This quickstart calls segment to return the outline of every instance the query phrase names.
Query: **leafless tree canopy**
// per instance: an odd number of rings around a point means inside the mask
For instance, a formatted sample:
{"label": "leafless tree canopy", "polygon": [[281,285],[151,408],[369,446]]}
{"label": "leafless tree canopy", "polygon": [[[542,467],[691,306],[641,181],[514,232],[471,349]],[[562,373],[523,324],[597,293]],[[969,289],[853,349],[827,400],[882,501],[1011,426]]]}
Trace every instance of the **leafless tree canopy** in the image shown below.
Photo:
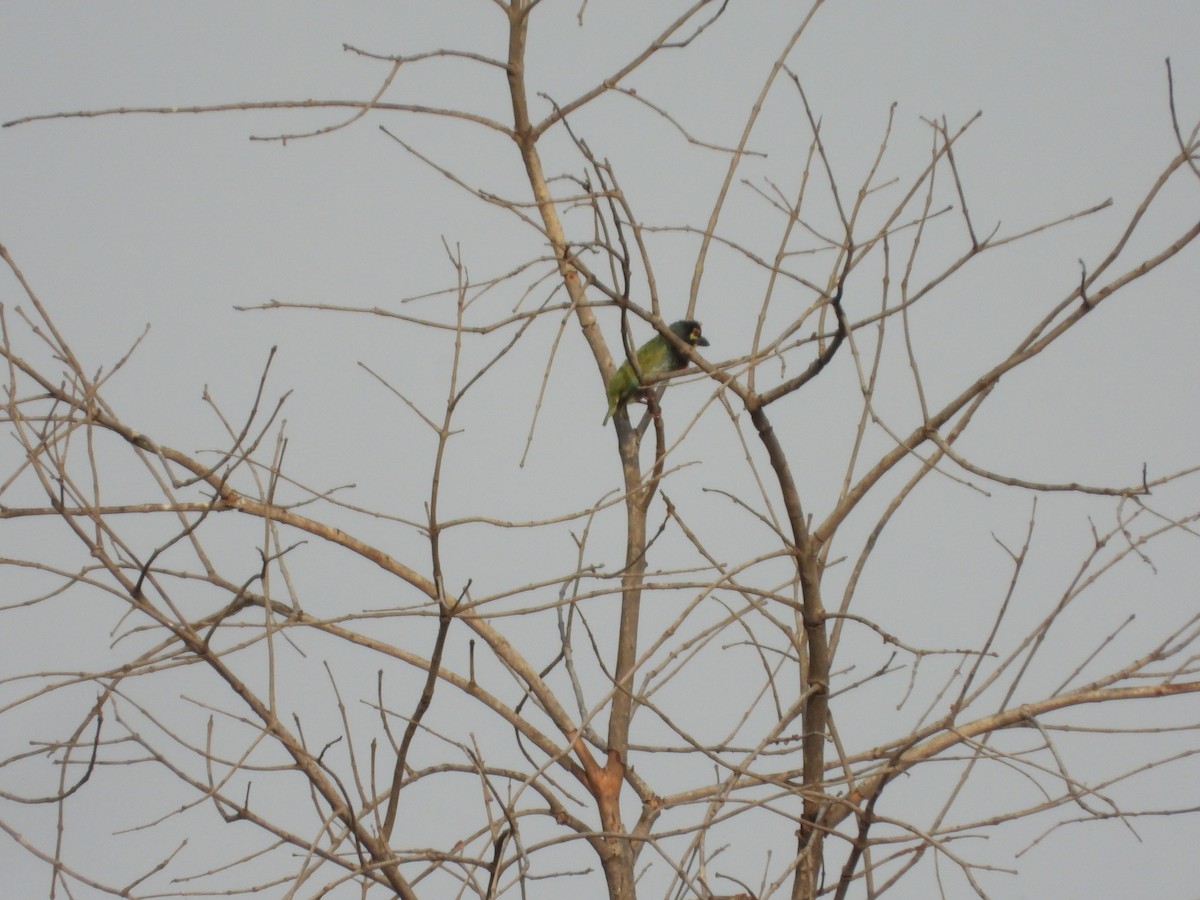
{"label": "leafless tree canopy", "polygon": [[[1195,792],[1140,799],[1134,786],[1152,770],[1179,784],[1195,782],[1196,690],[1200,619],[1194,600],[1157,587],[1157,570],[1196,556],[1196,469],[1160,471],[1133,458],[1122,484],[1038,480],[969,438],[1007,375],[1050,355],[1159,268],[1196,262],[1198,128],[1175,115],[1178,86],[1165,75],[1161,174],[1124,213],[1101,201],[1040,224],[1009,228],[973,205],[968,163],[976,120],[920,119],[887,111],[860,132],[874,159],[864,172],[841,164],[822,133],[839,111],[814,108],[793,60],[822,3],[798,14],[731,146],[631,86],[636,73],[692,58],[744,9],[719,0],[697,0],[591,88],[565,97],[526,69],[541,0],[494,0],[480,15],[506,56],[436,47],[395,57],[384,48],[345,48],[360,64],[378,66],[378,90],[366,99],[290,100],[205,107],[83,110],[22,119],[214,112],[316,108],[322,127],[255,139],[318,142],[337,129],[372,129],[420,179],[463,192],[521,236],[525,256],[480,277],[469,245],[445,239],[446,289],[388,305],[266,300],[243,317],[290,317],[315,308],[335,342],[364,322],[440,359],[417,381],[365,360],[353,377],[374,396],[371,418],[405,423],[393,446],[339,433],[336,482],[290,463],[287,393],[265,357],[251,403],[235,408],[206,393],[197,411],[207,437],[193,446],[123,413],[111,391],[138,364],[137,345],[100,362],[76,355],[70,326],[7,249],[3,318],[5,441],[0,478],[6,644],[41,634],[39,651],[4,669],[1,825],[11,846],[44,862],[46,895],[148,897],[262,893],[284,897],[876,897],[914,879],[939,879],[944,896],[1000,896],[1023,851],[1074,827],[1124,830],[1134,842],[1145,819],[1193,812]],[[925,340],[969,273],[1000,255],[1009,266],[1049,233],[1096,215],[1125,216],[1108,244],[1091,248],[1072,279],[1012,305],[1004,351],[966,331],[953,338],[975,367],[965,379]],[[656,119],[675,136],[663,154],[702,153],[718,177],[696,189],[713,200],[708,218],[682,224],[646,216],[592,110],[602,104]],[[484,110],[408,103],[404,78],[426,66],[473,68],[508,92],[509,106]],[[686,373],[655,379],[602,430],[604,382],[655,332],[690,361]],[[994,566],[962,588],[942,627],[921,592],[955,566],[938,544],[965,530],[991,543]],[[406,123],[436,117],[492,148],[505,194],[409,136]],[[792,153],[763,158],[754,141],[764,100],[791,122]],[[365,452],[394,459],[391,497],[354,490],[353,460]],[[1182,191],[1192,198],[1190,221],[1150,247],[1145,222]],[[930,149],[922,165],[904,170],[888,156],[897,134],[917,131]],[[462,494],[468,468],[507,499],[515,483],[536,502],[496,506],[490,493]],[[690,348],[666,327],[681,317],[703,320],[711,346]],[[924,574],[886,548],[895,534],[927,548]],[[706,285],[717,269],[738,271],[747,293],[724,297]],[[494,450],[499,423],[521,430],[525,456]],[[1019,504],[1024,524],[989,521],[993,495]],[[95,816],[104,807],[138,809],[118,834]],[[692,281],[656,277],[667,256],[689,264]],[[1071,543],[1058,543],[1044,516],[1071,523]],[[591,444],[604,445],[608,468],[580,463]]]}

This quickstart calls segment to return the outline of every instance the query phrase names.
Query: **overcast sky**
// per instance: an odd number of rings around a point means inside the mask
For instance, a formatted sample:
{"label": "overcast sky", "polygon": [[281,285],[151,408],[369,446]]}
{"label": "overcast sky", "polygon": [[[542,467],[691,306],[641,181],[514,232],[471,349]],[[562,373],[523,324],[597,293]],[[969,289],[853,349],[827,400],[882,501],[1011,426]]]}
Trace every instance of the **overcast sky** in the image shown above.
{"label": "overcast sky", "polygon": [[[89,369],[113,366],[149,324],[150,332],[108,395],[132,426],[191,452],[218,447],[223,434],[201,397],[205,386],[233,419],[245,414],[270,348],[277,345],[270,395],[295,389],[286,409],[291,472],[308,485],[356,484],[350,501],[420,520],[432,445],[416,417],[359,365],[369,366],[430,412],[443,400],[449,343],[394,321],[308,312],[236,312],[271,300],[386,309],[450,321],[448,300],[401,301],[455,284],[444,246],[459,247],[476,280],[497,276],[540,252],[537,236],[510,215],[486,206],[406,152],[380,125],[482,189],[525,202],[529,188],[512,144],[467,124],[381,112],[320,138],[258,141],[342,122],[346,110],[258,111],[183,115],[128,115],[33,122],[0,130],[0,237]],[[1097,264],[1176,148],[1168,113],[1165,58],[1172,58],[1180,117],[1186,128],[1200,115],[1200,4],[1181,0],[1134,3],[829,0],[789,60],[819,118],[834,172],[853,192],[879,149],[892,103],[897,104],[885,172],[911,179],[930,153],[929,120],[944,116],[952,131],[983,111],[956,152],[978,229],[1010,234],[1112,199],[1111,209],[988,257],[940,293],[914,325],[933,404],[949,397],[1002,356],[1079,278],[1079,259]],[[376,92],[388,66],[342,48],[402,55],[445,46],[503,56],[502,17],[487,0],[336,3],[234,2],[3,2],[0,12],[0,120],[78,110],[314,99],[366,100]],[[1027,369],[1006,378],[961,449],[979,462],[1027,479],[1125,485],[1195,464],[1199,445],[1200,256],[1190,251],[1138,284]],[[545,321],[462,413],[471,439],[453,459],[444,514],[531,518],[589,505],[621,483],[611,430],[602,429],[604,390],[578,330],[567,328],[524,466],[520,465],[556,327]],[[1029,495],[997,488],[987,501],[948,481],[936,481],[906,509],[895,543],[882,546],[857,610],[920,643],[954,646],[974,640],[1007,581],[992,535],[1019,546],[1030,513]],[[733,0],[726,16],[690,48],[666,52],[627,82],[700,140],[732,147],[768,69],[800,17],[794,1]],[[1037,888],[998,876],[993,897],[1198,896],[1197,825],[1186,818],[1139,823],[1145,844],[1114,828],[1043,845],[1014,862]],[[727,157],[686,143],[671,124],[631,99],[608,97],[572,120],[595,154],[610,160],[643,223],[704,227]],[[530,42],[530,87],[563,103],[610,73],[684,7],[679,2],[590,0],[580,28],[578,0],[544,0]],[[817,425],[845,412],[854,381],[847,367],[840,390],[797,397],[779,427],[802,465],[803,490],[819,520],[840,488],[847,444]],[[712,261],[696,301],[714,361],[747,353],[764,284],[762,273],[728,253]],[[507,121],[503,79],[482,68],[445,60],[403,69],[383,100],[457,106]],[[741,177],[794,190],[811,136],[794,88],[781,81],[768,100]],[[747,488],[723,413],[711,405],[677,461],[699,461],[668,485],[670,495]],[[1089,514],[1111,524],[1111,506],[1080,507],[1050,498],[1040,513],[1046,597],[1054,593],[1090,542]],[[1166,605],[1174,622],[1200,588],[1190,544],[1161,562],[1151,597],[1140,581],[1127,600],[1151,624]],[[697,241],[677,234],[654,237],[656,279],[668,321],[685,312]],[[773,254],[781,223],[752,188],[739,186],[722,223],[765,258]],[[1127,252],[1133,262],[1197,217],[1200,183],[1181,180]],[[388,586],[337,586],[334,573],[314,572],[306,602],[326,613],[387,606]],[[550,283],[521,298],[529,279],[503,286],[481,304],[480,321],[546,301]],[[486,561],[488,591],[538,578],[519,552]],[[546,170],[580,175],[583,166],[561,130],[546,138]],[[619,522],[599,523],[594,564],[619,567]],[[11,842],[0,842],[0,867],[18,880],[42,871]],[[480,578],[479,547],[467,539],[446,547],[461,576]],[[708,385],[673,388],[667,399],[694,413],[712,396]],[[962,233],[930,233],[932,259],[961,248]],[[877,306],[877,283],[846,299],[859,318]],[[912,391],[896,389],[896,426],[912,429]],[[15,660],[37,652],[37,641],[15,647],[12,627],[0,622],[0,637]],[[8,311],[26,301],[5,271],[0,298]],[[380,530],[374,536],[418,555],[421,541]],[[728,503],[696,499],[698,515],[730,515]],[[753,538],[734,533],[730,557],[753,555]],[[471,346],[471,360],[484,361],[502,336]],[[876,699],[894,710],[907,675]],[[618,316],[607,310],[600,323],[616,349]],[[863,721],[858,746],[885,738]],[[962,504],[955,518],[936,518],[948,502]],[[590,235],[586,216],[575,217],[578,239]],[[1177,789],[1195,793],[1195,768]],[[24,540],[4,522],[3,540]],[[1097,618],[1096,635],[1119,619]],[[545,551],[570,556],[569,541]]]}

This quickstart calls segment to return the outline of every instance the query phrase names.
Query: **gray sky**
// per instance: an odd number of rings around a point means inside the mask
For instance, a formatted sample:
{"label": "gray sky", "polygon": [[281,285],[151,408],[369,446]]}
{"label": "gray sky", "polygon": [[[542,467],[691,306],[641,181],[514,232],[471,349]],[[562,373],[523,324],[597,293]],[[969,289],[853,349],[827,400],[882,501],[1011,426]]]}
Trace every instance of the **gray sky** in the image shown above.
{"label": "gray sky", "polygon": [[[432,413],[443,400],[449,343],[394,321],[308,312],[235,312],[271,300],[385,309],[450,320],[448,300],[400,301],[454,285],[443,242],[459,246],[475,280],[496,276],[542,251],[534,232],[454,187],[378,129],[380,125],[481,188],[524,201],[529,191],[512,145],[464,123],[379,113],[326,136],[286,142],[247,139],[308,131],[344,120],[345,110],[118,116],[36,122],[0,131],[0,237],[87,365],[108,368],[152,325],[108,397],[133,426],[186,450],[216,449],[223,434],[200,395],[205,386],[232,419],[245,415],[270,348],[278,345],[269,394],[295,390],[286,407],[289,471],[310,486],[357,485],[344,499],[419,520],[433,445],[419,419],[358,365],[365,364]],[[931,404],[946,400],[1005,353],[1113,242],[1176,147],[1169,120],[1164,57],[1172,58],[1181,122],[1200,116],[1200,5],[1186,2],[1088,3],[830,2],[789,59],[818,118],[836,176],[851,190],[865,175],[897,103],[885,173],[911,178],[928,155],[932,133],[920,119],[946,117],[952,130],[983,111],[955,152],[978,230],[1009,235],[1113,198],[1109,210],[983,257],[914,312],[913,327]],[[0,120],[48,112],[316,98],[369,99],[387,67],[341,48],[401,54],[447,46],[502,56],[501,17],[491,2],[309,3],[6,2],[0,13]],[[1130,289],[1030,366],[1005,378],[959,449],[980,464],[1031,480],[1125,485],[1194,464],[1200,446],[1197,257],[1193,249]],[[546,320],[464,405],[464,437],[452,445],[444,515],[526,519],[589,506],[621,483],[599,377],[577,329],[566,330],[524,466],[520,464],[555,330]],[[890,526],[853,608],[922,647],[975,645],[1008,583],[1007,561],[991,537],[1019,547],[1031,512],[1028,493],[990,486],[991,496],[933,478]],[[627,82],[701,140],[733,146],[764,76],[798,17],[795,2],[740,2],[690,49],[666,53]],[[1119,827],[1090,826],[1047,839],[987,882],[995,897],[1196,896],[1195,822],[1180,818],[1136,823],[1144,844]],[[727,158],[687,144],[669,123],[628,99],[607,97],[571,121],[594,152],[611,161],[644,224],[704,226]],[[581,29],[576,1],[546,0],[530,42],[532,88],[563,102],[610,73],[683,4],[591,0]],[[751,558],[764,538],[707,487],[752,493],[725,414],[713,403],[680,447],[667,492],[721,532],[723,559]],[[1060,653],[1076,661],[1131,610],[1149,635],[1196,606],[1195,546],[1178,541],[1153,558],[1159,573],[1122,572],[1098,592],[1096,614],[1073,621]],[[794,397],[777,425],[801,464],[805,501],[818,520],[836,497],[857,412],[854,375],[846,359],[828,388]],[[1089,516],[1108,528],[1114,505],[1044,498],[1023,603],[1032,619],[1044,614],[1090,544]],[[732,253],[716,253],[707,268],[696,305],[716,361],[747,352],[766,277]],[[570,570],[573,545],[517,533],[486,549],[466,530],[446,545],[456,577],[484,595],[533,580],[545,554],[554,572]],[[794,87],[782,81],[768,99],[741,178],[795,189],[811,135]],[[384,100],[459,106],[506,121],[504,86],[494,73],[448,61],[403,68]],[[326,615],[396,605],[394,585],[299,562],[305,606]],[[697,243],[691,236],[659,234],[651,243],[665,318],[685,311]],[[896,735],[893,714],[908,681],[905,673],[870,689],[841,721],[854,748]],[[1200,184],[1179,179],[1126,252],[1132,263],[1195,220]],[[751,188],[739,185],[721,224],[767,259],[774,253],[781,221]],[[905,434],[918,410],[902,356],[891,357],[880,405]],[[550,283],[520,297],[528,280],[503,285],[478,303],[480,321],[546,301]],[[350,520],[396,555],[423,559],[423,541],[396,526]],[[620,516],[600,517],[588,563],[619,567]],[[0,838],[0,869],[40,886],[45,873],[12,843]],[[929,265],[964,249],[952,215],[929,231]],[[579,174],[581,163],[559,129],[543,147],[548,172]],[[81,798],[82,825],[104,834],[150,816],[111,821],[111,804]],[[847,287],[852,318],[878,307],[878,283],[866,278]],[[1194,766],[1174,785],[1168,771],[1145,790],[1172,803],[1197,783]],[[693,413],[712,396],[707,383],[673,388],[666,398]],[[729,866],[757,884],[764,855],[739,846]],[[85,655],[117,622],[110,609],[69,651]],[[538,660],[551,658],[553,621],[524,638]],[[738,690],[709,671],[687,684],[707,697]],[[480,364],[504,342],[504,334],[471,343],[467,358]],[[9,648],[18,671],[46,645],[29,639]],[[678,713],[703,731],[704,706],[682,697]],[[6,272],[0,297],[9,313],[24,300]],[[645,613],[643,634],[674,619],[674,609]],[[35,539],[3,522],[0,539],[16,546]],[[44,841],[50,832],[25,811],[12,816]],[[887,656],[863,637],[867,672]],[[999,833],[996,844],[1021,849],[1032,836]],[[617,314],[600,315],[608,339],[618,340]],[[891,896],[931,896],[929,880]],[[584,214],[567,219],[581,238],[591,233]],[[295,691],[328,689],[318,671]],[[876,429],[866,444],[878,453],[889,441]],[[450,665],[463,665],[463,644],[448,649]],[[227,551],[253,561],[232,533]],[[651,568],[672,565],[669,546]],[[959,878],[946,896],[967,895]]]}

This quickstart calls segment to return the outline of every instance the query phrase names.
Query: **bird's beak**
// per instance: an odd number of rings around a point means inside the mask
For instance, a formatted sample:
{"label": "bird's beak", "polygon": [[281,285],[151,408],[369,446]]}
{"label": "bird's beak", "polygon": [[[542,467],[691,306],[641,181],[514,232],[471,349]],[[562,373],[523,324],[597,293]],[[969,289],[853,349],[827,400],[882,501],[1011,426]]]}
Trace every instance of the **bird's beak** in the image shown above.
{"label": "bird's beak", "polygon": [[702,336],[697,339],[696,344],[700,346],[706,347],[710,345],[708,340]]}

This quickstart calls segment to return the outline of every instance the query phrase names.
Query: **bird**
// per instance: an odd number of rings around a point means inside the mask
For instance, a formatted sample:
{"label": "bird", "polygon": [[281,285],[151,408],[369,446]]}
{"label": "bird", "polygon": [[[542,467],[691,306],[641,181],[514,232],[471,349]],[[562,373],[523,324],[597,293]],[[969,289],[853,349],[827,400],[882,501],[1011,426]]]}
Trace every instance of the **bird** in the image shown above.
{"label": "bird", "polygon": [[[639,347],[636,354],[638,368],[643,378],[665,374],[687,367],[687,360],[660,333]],[[602,424],[606,425],[619,406],[627,401],[640,388],[641,384],[628,359],[612,375],[607,385],[608,409]],[[679,320],[669,325],[669,330],[681,340],[692,346],[709,346],[709,341],[703,337],[701,324],[694,320]]]}

